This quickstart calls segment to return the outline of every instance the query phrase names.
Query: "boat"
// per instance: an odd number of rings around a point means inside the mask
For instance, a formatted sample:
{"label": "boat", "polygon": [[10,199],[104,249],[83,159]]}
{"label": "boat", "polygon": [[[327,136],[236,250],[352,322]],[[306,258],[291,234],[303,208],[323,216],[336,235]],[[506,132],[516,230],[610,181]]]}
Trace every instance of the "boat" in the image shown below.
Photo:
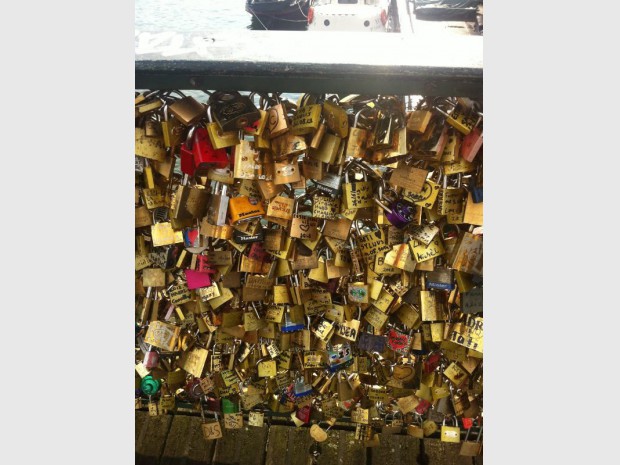
{"label": "boat", "polygon": [[254,16],[257,20],[265,22],[283,21],[286,22],[307,23],[308,10],[311,2],[310,0],[246,0],[246,11]]}
{"label": "boat", "polygon": [[440,21],[458,21],[473,22],[477,21],[478,10],[483,5],[483,0],[414,0],[414,9],[417,19],[423,20]]}
{"label": "boat", "polygon": [[341,31],[394,32],[395,21],[396,9],[394,0],[314,0],[308,14],[308,31]]}

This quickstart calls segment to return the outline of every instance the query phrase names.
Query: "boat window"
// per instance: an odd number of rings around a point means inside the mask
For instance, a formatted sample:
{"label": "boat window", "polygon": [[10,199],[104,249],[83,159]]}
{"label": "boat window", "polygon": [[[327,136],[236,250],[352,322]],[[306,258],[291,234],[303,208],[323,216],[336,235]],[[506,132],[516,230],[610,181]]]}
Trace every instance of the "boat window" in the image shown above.
{"label": "boat window", "polygon": [[338,3],[341,4],[357,4],[358,2],[358,0],[338,0]]}

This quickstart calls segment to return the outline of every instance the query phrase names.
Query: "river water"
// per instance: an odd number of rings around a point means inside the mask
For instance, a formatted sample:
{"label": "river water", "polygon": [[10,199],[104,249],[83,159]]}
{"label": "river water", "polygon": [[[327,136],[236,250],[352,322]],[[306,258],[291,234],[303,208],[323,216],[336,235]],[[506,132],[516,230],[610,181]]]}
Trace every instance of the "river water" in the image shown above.
{"label": "river water", "polygon": [[[251,14],[245,11],[246,0],[135,0],[135,32],[153,32],[173,31],[183,33],[196,33],[221,29],[228,30],[248,29],[259,30],[266,29]],[[305,30],[305,23],[276,23],[268,25],[269,29],[284,29]]]}

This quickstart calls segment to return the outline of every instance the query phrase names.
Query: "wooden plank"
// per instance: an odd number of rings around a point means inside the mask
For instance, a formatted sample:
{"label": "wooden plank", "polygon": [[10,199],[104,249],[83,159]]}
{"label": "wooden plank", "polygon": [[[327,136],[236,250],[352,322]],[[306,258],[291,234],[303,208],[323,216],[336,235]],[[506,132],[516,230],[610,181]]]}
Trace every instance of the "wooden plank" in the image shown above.
{"label": "wooden plank", "polygon": [[[438,439],[424,439],[424,446],[425,452],[429,457],[428,465],[472,465],[472,461],[471,457],[463,456],[459,455],[461,444],[443,442]],[[483,465],[482,456],[476,458],[476,465]]]}
{"label": "wooden plank", "polygon": [[481,97],[483,72],[482,36],[448,36],[444,38],[417,36],[413,34],[372,34],[372,41],[367,32],[336,32],[278,31],[218,31],[196,34],[136,32],[135,89],[233,89],[242,91],[281,92],[352,93]]}
{"label": "wooden plank", "polygon": [[268,428],[266,425],[262,427],[245,426],[240,429],[223,429],[223,438],[217,441],[213,465],[263,465],[264,455],[268,432]]}
{"label": "wooden plank", "polygon": [[[267,452],[266,465],[307,465],[310,456],[308,452],[313,441],[309,433],[309,428],[295,428],[287,426],[274,425],[270,428]],[[355,440],[353,431],[331,430],[328,433],[328,440],[320,444],[322,451],[318,461],[318,465],[329,465],[333,464],[346,465],[366,465],[366,449],[360,442]]]}
{"label": "wooden plank", "polygon": [[348,465],[365,465],[367,462],[367,449],[361,441],[355,440],[355,433],[352,431],[339,430],[333,431],[329,431],[330,438],[322,444],[322,454],[318,462],[319,465],[329,465],[333,464]]}
{"label": "wooden plank", "polygon": [[386,465],[390,464],[407,465],[418,465],[417,459],[420,452],[420,440],[407,435],[387,434],[388,435],[380,434],[380,446],[370,448],[371,464]]}
{"label": "wooden plank", "polygon": [[272,425],[269,431],[269,437],[267,449],[266,465],[306,465],[308,457],[308,448],[313,442],[309,435],[309,428],[300,428],[277,425]]}
{"label": "wooden plank", "polygon": [[202,419],[199,417],[184,415],[175,415],[166,440],[166,445],[159,465],[193,465],[202,464],[209,465],[213,456],[216,440],[210,441],[205,440],[201,430]]}
{"label": "wooden plank", "polygon": [[144,411],[136,410],[135,413],[135,446],[137,447],[139,438],[143,428],[148,418],[148,413]]}
{"label": "wooden plank", "polygon": [[149,416],[147,412],[136,411],[136,416],[145,415],[146,419],[142,422],[142,420],[136,421],[136,424],[143,423],[136,436],[135,457],[135,465],[152,465],[158,462],[163,451],[165,442],[172,420],[172,415],[161,415],[153,417]]}

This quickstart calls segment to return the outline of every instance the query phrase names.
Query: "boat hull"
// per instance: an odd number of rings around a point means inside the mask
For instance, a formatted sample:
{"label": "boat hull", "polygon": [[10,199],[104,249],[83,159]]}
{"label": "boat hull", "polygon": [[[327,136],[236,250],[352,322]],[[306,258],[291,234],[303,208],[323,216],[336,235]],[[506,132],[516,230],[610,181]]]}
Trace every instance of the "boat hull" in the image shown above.
{"label": "boat hull", "polygon": [[246,11],[262,20],[277,20],[301,22],[306,22],[310,1],[301,1],[299,2],[275,2],[253,3],[246,2]]}

